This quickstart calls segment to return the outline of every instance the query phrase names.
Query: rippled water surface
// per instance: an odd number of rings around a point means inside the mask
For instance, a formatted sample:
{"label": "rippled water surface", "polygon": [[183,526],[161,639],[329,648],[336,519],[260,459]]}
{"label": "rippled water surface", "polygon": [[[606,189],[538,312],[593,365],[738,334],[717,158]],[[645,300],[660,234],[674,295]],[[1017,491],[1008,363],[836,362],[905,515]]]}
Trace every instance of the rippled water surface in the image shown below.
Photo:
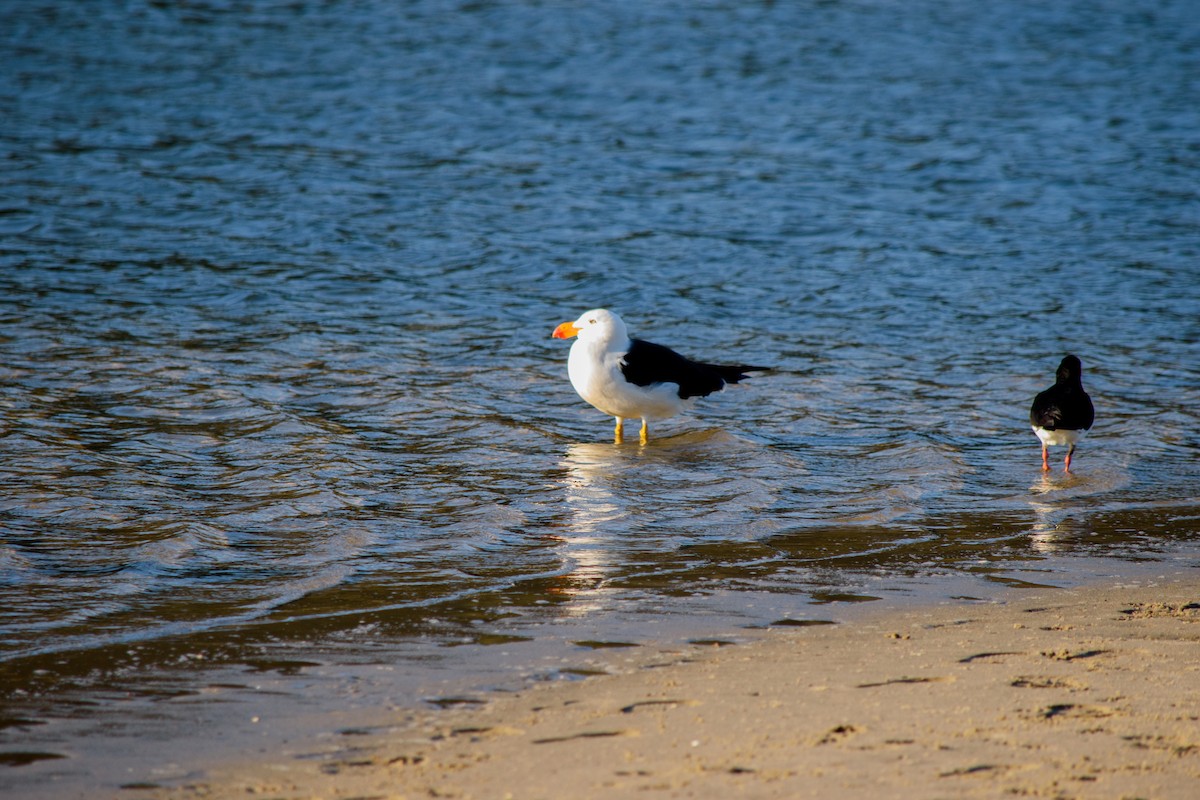
{"label": "rippled water surface", "polygon": [[[989,586],[1068,585],[1095,575],[1144,575],[1197,566],[1200,538],[1200,23],[1192,3],[686,2],[11,2],[0,35],[0,686],[0,787],[81,787],[85,773],[119,783],[106,749],[171,739],[181,717],[228,727],[264,686],[300,703],[345,700],[356,681],[395,708],[422,703],[418,682],[444,676],[527,674],[531,662],[595,648],[833,616],[839,604],[880,598],[982,596]],[[693,414],[655,425],[649,446],[611,443],[611,421],[575,397],[553,326],[597,305],[620,311],[635,334],[709,360],[774,364],[777,369],[700,403]],[[1098,416],[1069,476],[1042,473],[1027,408],[1066,351],[1080,355]]]}

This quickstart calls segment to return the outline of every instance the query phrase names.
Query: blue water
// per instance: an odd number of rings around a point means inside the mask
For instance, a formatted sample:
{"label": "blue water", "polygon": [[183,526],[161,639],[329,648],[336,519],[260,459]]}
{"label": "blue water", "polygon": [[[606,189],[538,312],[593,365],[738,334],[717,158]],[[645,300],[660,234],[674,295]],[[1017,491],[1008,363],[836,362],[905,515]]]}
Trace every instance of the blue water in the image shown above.
{"label": "blue water", "polygon": [[[345,705],[347,671],[398,709],[422,704],[425,681],[541,676],[601,643],[717,637],[787,619],[831,619],[850,604],[985,596],[992,589],[1196,569],[1200,548],[1200,25],[1192,3],[670,2],[9,2],[0,12],[0,696],[0,785],[61,796],[139,776],[155,758],[178,757],[180,713],[232,732],[266,673],[281,701],[324,710]],[[705,360],[772,364],[778,369],[700,403],[693,414],[656,425],[649,446],[611,444],[611,421],[574,396],[554,326],[598,305],[621,312],[635,334]],[[1074,476],[1043,474],[1027,408],[1066,351],[1080,355],[1098,421],[1076,455]]]}

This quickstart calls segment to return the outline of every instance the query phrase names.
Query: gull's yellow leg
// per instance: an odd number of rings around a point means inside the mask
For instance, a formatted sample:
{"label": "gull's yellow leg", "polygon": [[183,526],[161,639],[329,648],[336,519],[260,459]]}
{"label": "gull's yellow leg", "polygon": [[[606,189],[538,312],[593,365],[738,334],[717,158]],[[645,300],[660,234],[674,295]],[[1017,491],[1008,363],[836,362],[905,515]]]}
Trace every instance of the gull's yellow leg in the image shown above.
{"label": "gull's yellow leg", "polygon": [[615,443],[621,443],[623,440],[623,419],[620,417],[616,417],[616,421],[614,433],[615,439]]}
{"label": "gull's yellow leg", "polygon": [[644,445],[648,442],[648,424],[647,420],[643,419],[642,424],[640,431],[640,443]]}

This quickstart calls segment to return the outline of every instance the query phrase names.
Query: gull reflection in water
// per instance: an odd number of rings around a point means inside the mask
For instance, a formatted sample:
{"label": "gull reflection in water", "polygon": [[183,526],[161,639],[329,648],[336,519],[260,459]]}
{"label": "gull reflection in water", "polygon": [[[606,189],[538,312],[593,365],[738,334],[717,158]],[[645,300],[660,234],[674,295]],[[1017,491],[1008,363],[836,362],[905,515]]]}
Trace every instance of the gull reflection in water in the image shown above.
{"label": "gull reflection in water", "polygon": [[[572,596],[572,613],[582,613],[612,599],[623,579],[657,554],[662,546],[673,548],[683,542],[759,538],[777,531],[782,523],[767,511],[777,503],[776,492],[766,474],[779,474],[785,467],[789,474],[798,474],[803,466],[760,445],[742,440],[720,430],[688,432],[655,440],[646,446],[584,443],[570,445],[564,454],[562,483],[567,513],[560,535],[562,556],[570,569],[558,591]],[[663,531],[670,541],[664,545]]]}
{"label": "gull reflection in water", "polygon": [[567,613],[581,615],[601,607],[603,596],[613,590],[607,584],[615,568],[614,538],[618,530],[625,528],[628,512],[615,484],[616,478],[631,466],[632,457],[617,444],[581,443],[568,446],[563,462],[566,472],[563,483],[567,513],[565,529],[555,537],[562,540],[561,555],[571,570],[556,591],[573,598]]}

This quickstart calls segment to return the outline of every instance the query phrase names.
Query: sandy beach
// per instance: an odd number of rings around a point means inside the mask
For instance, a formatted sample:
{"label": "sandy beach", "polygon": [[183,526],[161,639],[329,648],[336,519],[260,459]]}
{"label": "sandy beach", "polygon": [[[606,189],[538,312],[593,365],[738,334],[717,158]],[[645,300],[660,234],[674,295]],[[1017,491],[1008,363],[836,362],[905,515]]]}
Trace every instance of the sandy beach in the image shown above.
{"label": "sandy beach", "polygon": [[1195,798],[1200,781],[1200,580],[1010,593],[1000,601],[873,612],[849,624],[805,627],[771,633],[750,644],[663,650],[620,672],[493,697],[486,705],[431,712],[394,733],[323,750],[296,744],[265,759],[223,765],[200,780],[173,787],[129,789],[126,796],[165,798],[400,798],[807,797],[962,798],[966,797]]}

